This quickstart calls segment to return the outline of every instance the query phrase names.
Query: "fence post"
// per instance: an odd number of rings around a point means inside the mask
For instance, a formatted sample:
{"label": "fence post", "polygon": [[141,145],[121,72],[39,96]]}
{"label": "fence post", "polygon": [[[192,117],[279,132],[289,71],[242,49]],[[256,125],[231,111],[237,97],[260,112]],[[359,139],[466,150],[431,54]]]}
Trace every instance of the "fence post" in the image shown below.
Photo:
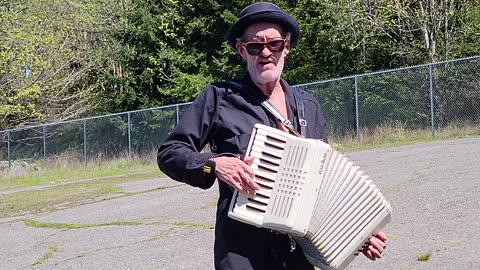
{"label": "fence post", "polygon": [[432,64],[429,64],[429,87],[430,97],[431,115],[431,123],[432,133],[432,137],[435,137],[435,120],[434,111],[435,113],[434,106],[433,85],[433,75]]}
{"label": "fence post", "polygon": [[83,137],[84,143],[83,141],[84,145],[84,162],[86,166],[87,163],[87,147],[86,128],[87,128],[86,124],[86,120],[83,120]]}
{"label": "fence post", "polygon": [[179,110],[179,106],[177,103],[176,108],[176,125],[178,125],[180,116],[178,115],[180,115]]}
{"label": "fence post", "polygon": [[10,143],[11,137],[11,132],[9,129],[7,132],[7,152],[8,166],[9,172],[11,169],[11,147]]}
{"label": "fence post", "polygon": [[45,164],[46,161],[46,125],[43,125],[42,128],[43,150],[43,158]]}
{"label": "fence post", "polygon": [[130,159],[131,157],[131,113],[129,112],[127,113],[128,129],[128,155]]}
{"label": "fence post", "polygon": [[355,87],[355,114],[356,120],[355,118],[356,126],[356,135],[358,141],[360,139],[359,124],[359,105],[358,88],[358,76],[356,76],[354,77]]}

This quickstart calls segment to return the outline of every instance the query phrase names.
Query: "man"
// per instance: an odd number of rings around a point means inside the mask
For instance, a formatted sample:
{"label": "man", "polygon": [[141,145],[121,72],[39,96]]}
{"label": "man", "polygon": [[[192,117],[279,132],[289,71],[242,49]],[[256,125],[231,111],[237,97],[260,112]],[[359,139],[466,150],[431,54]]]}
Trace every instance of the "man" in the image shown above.
{"label": "man", "polygon": [[[216,269],[313,269],[312,265],[307,261],[299,246],[287,235],[256,227],[228,218],[228,208],[234,189],[244,193],[254,193],[259,187],[253,180],[254,172],[248,165],[254,157],[244,157],[253,126],[259,123],[289,131],[283,124],[263,108],[260,102],[266,99],[279,111],[282,116],[290,121],[296,130],[300,130],[299,118],[293,90],[281,77],[285,59],[299,38],[299,28],[295,20],[272,3],[258,2],[245,8],[227,34],[227,41],[247,63],[248,73],[234,84],[228,82],[211,84],[206,87],[184,114],[181,121],[158,150],[158,164],[161,170],[173,179],[204,189],[210,188],[217,177],[220,194],[217,207],[214,256]],[[327,142],[326,123],[320,106],[314,97],[307,92],[301,91],[304,106],[306,125],[303,135],[309,138],[321,139]],[[382,233],[370,240],[370,244],[364,249],[364,254],[371,259],[379,258],[385,246],[386,236]],[[200,152],[209,142],[212,153]]]}

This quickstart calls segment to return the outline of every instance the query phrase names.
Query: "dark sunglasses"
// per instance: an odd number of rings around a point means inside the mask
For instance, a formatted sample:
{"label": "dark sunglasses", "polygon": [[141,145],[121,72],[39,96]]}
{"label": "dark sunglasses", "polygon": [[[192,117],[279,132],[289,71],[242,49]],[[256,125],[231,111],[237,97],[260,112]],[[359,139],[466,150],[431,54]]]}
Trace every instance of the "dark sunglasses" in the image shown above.
{"label": "dark sunglasses", "polygon": [[249,54],[255,56],[260,54],[264,49],[266,47],[272,52],[274,53],[282,51],[288,38],[288,35],[287,37],[268,41],[266,42],[254,42],[256,41],[248,42],[242,42],[242,46],[244,46],[248,53]]}

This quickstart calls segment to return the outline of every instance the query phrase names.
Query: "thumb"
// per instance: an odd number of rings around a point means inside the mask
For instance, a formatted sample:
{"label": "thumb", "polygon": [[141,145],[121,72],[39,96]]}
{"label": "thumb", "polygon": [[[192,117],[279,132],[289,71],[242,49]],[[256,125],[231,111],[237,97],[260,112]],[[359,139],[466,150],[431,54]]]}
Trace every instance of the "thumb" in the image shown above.
{"label": "thumb", "polygon": [[246,156],[243,160],[246,164],[251,165],[253,162],[255,158],[254,156]]}

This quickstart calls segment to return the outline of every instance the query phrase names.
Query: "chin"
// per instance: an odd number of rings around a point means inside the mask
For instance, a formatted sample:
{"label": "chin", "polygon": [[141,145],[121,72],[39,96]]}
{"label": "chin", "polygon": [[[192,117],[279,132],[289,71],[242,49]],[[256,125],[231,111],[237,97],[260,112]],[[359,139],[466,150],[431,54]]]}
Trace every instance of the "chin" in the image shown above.
{"label": "chin", "polygon": [[256,75],[256,80],[260,83],[264,84],[272,82],[276,82],[279,78],[279,74],[276,72],[265,72],[267,73],[263,73],[257,76]]}

